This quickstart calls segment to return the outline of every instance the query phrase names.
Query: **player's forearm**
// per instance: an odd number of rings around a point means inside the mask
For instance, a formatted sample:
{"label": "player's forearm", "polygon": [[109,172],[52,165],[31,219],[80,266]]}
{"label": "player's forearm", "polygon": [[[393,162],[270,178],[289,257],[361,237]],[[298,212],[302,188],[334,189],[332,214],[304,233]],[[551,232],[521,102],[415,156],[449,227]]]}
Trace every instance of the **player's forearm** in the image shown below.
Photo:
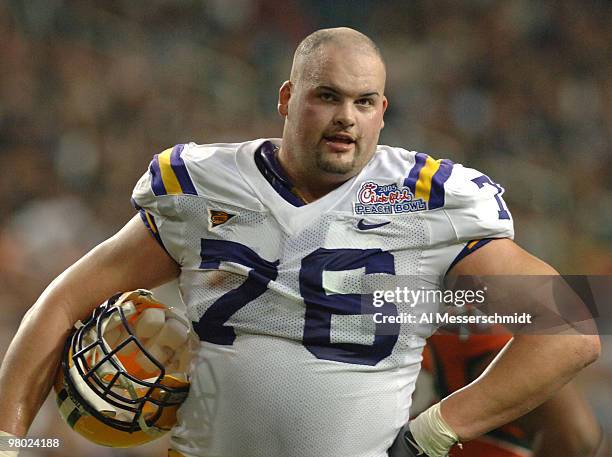
{"label": "player's forearm", "polygon": [[457,434],[461,440],[470,440],[517,418],[529,412],[543,402],[564,385],[583,368],[598,358],[600,348],[597,336],[572,335],[568,336],[532,335],[530,336],[518,336],[493,363],[478,380],[444,399],[441,408],[442,415],[448,424]]}
{"label": "player's forearm", "polygon": [[65,271],[48,286],[37,301],[24,316],[19,328],[8,349],[0,371],[0,429],[18,435],[25,435],[52,386],[64,342],[76,320],[83,317],[73,303],[87,304],[87,296],[92,295],[92,303],[99,301],[91,291],[94,278],[103,281],[105,277],[103,263],[95,261],[104,258],[109,250],[107,244],[103,243]]}
{"label": "player's forearm", "polygon": [[52,282],[24,318],[16,335],[8,350],[0,370],[0,430],[24,436],[51,387],[65,340],[75,322],[88,316],[94,308],[114,293],[144,287],[155,287],[177,276],[179,267],[163,250],[143,226],[137,215],[117,234],[91,251]]}
{"label": "player's forearm", "polygon": [[60,306],[50,310],[49,304],[39,303],[29,310],[23,321],[7,352],[0,371],[0,429],[19,436],[24,436],[45,399],[52,385],[62,348],[72,324]]}

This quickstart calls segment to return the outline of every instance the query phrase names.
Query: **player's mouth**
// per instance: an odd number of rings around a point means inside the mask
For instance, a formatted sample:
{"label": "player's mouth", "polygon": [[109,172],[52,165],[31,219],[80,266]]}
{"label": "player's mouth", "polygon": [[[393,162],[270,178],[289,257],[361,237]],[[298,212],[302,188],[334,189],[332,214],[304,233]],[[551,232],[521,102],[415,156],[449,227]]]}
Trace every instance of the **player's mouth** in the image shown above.
{"label": "player's mouth", "polygon": [[342,133],[338,133],[331,135],[327,135],[323,137],[325,143],[332,151],[337,152],[346,152],[352,150],[356,141],[351,135]]}

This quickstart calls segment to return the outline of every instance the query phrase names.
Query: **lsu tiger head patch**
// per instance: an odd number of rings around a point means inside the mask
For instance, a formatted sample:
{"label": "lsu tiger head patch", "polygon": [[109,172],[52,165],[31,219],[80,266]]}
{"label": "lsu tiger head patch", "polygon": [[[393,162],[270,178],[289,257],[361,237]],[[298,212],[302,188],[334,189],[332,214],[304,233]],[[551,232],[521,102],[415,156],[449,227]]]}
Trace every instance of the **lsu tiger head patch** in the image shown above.
{"label": "lsu tiger head patch", "polygon": [[209,221],[212,228],[223,224],[235,216],[235,214],[231,214],[224,211],[214,210],[209,210]]}

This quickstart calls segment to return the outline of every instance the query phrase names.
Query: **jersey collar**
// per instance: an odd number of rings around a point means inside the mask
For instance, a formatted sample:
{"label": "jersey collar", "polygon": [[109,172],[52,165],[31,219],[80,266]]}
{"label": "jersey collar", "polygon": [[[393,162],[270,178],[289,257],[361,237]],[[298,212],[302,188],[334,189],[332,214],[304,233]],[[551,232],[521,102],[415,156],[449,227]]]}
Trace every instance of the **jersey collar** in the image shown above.
{"label": "jersey collar", "polygon": [[303,228],[311,224],[314,219],[340,205],[351,191],[369,166],[369,164],[356,176],[350,179],[329,193],[313,202],[299,206],[295,206],[284,198],[275,187],[262,173],[256,164],[255,157],[256,151],[266,143],[270,143],[272,147],[280,147],[281,139],[275,138],[273,139],[261,139],[241,144],[236,153],[236,165],[244,181],[248,183],[256,195],[264,205],[275,217],[285,230],[292,234],[300,232]]}

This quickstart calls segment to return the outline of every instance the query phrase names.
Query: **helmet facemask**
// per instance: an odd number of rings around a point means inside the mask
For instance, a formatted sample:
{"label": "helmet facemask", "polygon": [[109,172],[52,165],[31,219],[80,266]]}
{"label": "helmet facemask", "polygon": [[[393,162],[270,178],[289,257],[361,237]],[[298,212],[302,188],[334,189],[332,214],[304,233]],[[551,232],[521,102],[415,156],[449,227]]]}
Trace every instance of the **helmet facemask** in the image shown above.
{"label": "helmet facemask", "polygon": [[176,420],[176,411],[185,399],[189,390],[188,373],[191,334],[189,322],[181,312],[155,301],[149,291],[140,290],[113,297],[96,309],[90,319],[83,324],[78,321],[76,331],[68,338],[61,368],[65,390],[81,414],[86,413],[113,429],[128,433],[143,432],[153,439],[168,431]]}

